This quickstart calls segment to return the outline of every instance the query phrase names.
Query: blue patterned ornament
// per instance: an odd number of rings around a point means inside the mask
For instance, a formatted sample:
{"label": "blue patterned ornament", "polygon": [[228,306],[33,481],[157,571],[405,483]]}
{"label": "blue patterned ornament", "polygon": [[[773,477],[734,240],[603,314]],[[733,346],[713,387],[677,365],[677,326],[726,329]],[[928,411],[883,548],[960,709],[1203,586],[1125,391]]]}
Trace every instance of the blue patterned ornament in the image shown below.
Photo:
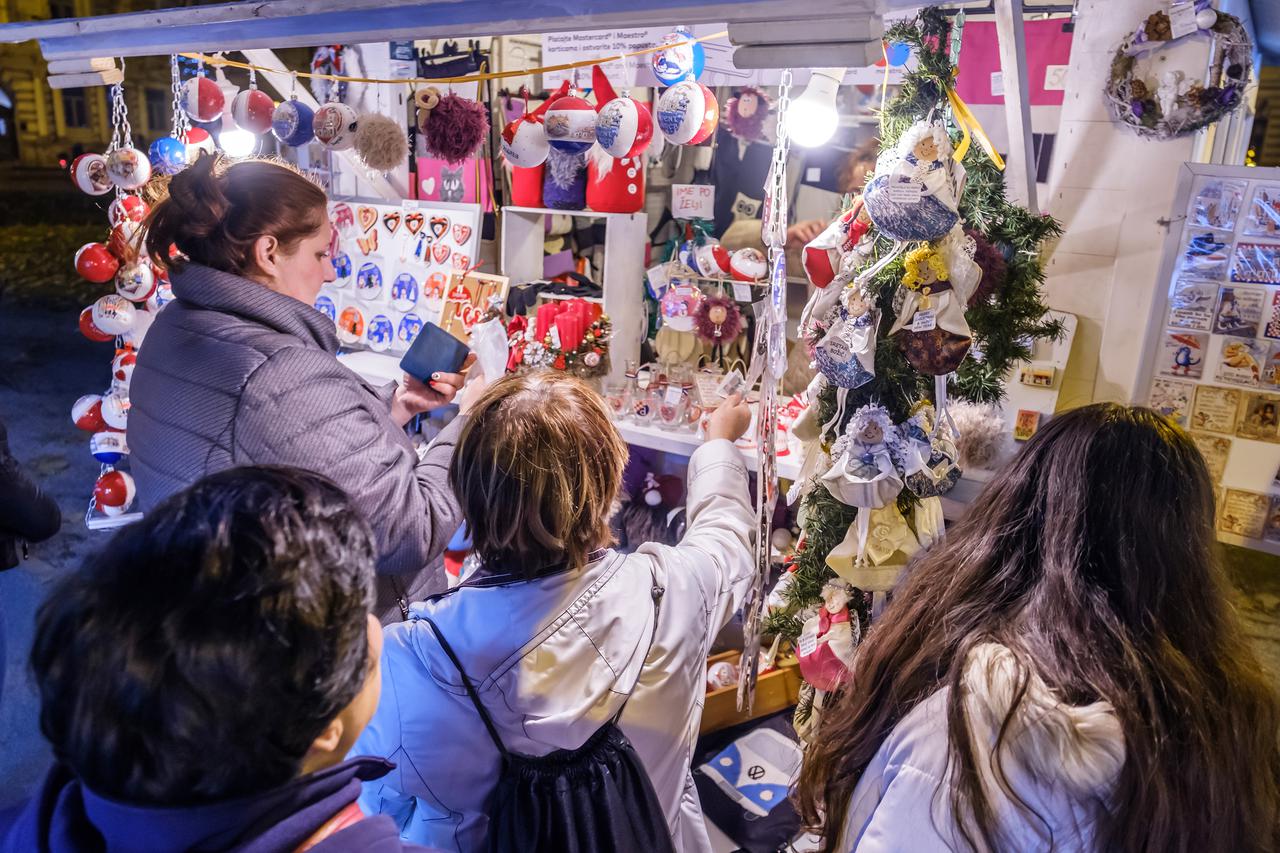
{"label": "blue patterned ornament", "polygon": [[687,26],[677,26],[675,30],[664,37],[662,43],[667,47],[652,54],[651,62],[654,74],[661,86],[669,86],[691,77],[696,80],[703,72],[705,65],[705,50],[701,42],[692,42],[693,34]]}
{"label": "blue patterned ornament", "polygon": [[336,322],[337,313],[335,304],[329,296],[325,295],[319,295],[315,301],[314,306],[317,310],[324,314],[332,321]]}
{"label": "blue patterned ornament", "polygon": [[406,344],[411,344],[421,331],[423,324],[422,319],[415,313],[408,313],[401,319],[397,332],[397,338],[402,342]]}
{"label": "blue patterned ornament", "polygon": [[366,335],[366,339],[371,349],[378,352],[384,351],[390,347],[395,337],[394,327],[390,319],[385,314],[378,314],[369,321]]}
{"label": "blue patterned ornament", "polygon": [[281,103],[272,114],[272,132],[282,144],[294,147],[305,145],[313,139],[314,110],[297,100],[291,99]]}
{"label": "blue patterned ornament", "polygon": [[185,168],[187,164],[187,147],[185,142],[171,136],[165,136],[157,139],[149,146],[148,154],[153,170],[161,174],[173,175]]}
{"label": "blue patterned ornament", "polygon": [[399,274],[392,284],[390,295],[392,306],[396,311],[405,312],[411,310],[418,302],[419,288],[416,280],[409,272]]}

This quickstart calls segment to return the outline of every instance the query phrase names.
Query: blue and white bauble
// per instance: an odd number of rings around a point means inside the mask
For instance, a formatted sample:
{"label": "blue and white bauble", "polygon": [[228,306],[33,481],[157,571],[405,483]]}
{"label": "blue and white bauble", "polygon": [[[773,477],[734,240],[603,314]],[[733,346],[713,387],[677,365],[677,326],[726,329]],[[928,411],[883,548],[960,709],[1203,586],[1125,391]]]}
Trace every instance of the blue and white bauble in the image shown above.
{"label": "blue and white bauble", "polygon": [[296,100],[292,99],[281,103],[272,114],[272,132],[281,143],[289,146],[296,147],[307,144],[314,136],[313,125],[315,112],[309,107]]}
{"label": "blue and white bauble", "polygon": [[360,298],[369,301],[373,301],[381,298],[383,287],[383,276],[379,267],[371,262],[366,262],[359,270],[356,277],[356,292]]}
{"label": "blue and white bauble", "polygon": [[577,154],[584,153],[594,145],[596,140],[596,112],[593,106],[583,98],[567,95],[553,101],[545,114],[545,134],[550,146],[564,153]]}
{"label": "blue and white bauble", "polygon": [[417,281],[410,273],[405,272],[398,275],[392,284],[390,296],[392,306],[398,311],[403,312],[411,310],[418,302],[419,289]]}
{"label": "blue and white bauble", "polygon": [[394,327],[390,319],[385,314],[378,314],[369,321],[366,333],[366,340],[371,349],[378,352],[384,351],[390,347],[393,342],[395,335]]}
{"label": "blue and white bauble", "polygon": [[165,136],[157,139],[151,143],[148,152],[148,156],[154,171],[161,174],[172,175],[183,169],[187,164],[187,150],[185,142],[172,136]]}
{"label": "blue and white bauble", "polygon": [[90,441],[90,451],[96,460],[104,464],[115,465],[129,455],[125,433],[114,431],[104,431],[92,434]]}
{"label": "blue and white bauble", "polygon": [[328,317],[330,321],[336,322],[337,314],[336,306],[331,297],[327,295],[321,294],[316,299],[314,306],[320,312]]}
{"label": "blue and white bauble", "polygon": [[334,285],[341,287],[348,284],[353,270],[352,262],[350,256],[344,252],[340,252],[331,257],[331,263],[334,269],[336,279]]}
{"label": "blue and white bauble", "polygon": [[421,331],[423,326],[423,320],[415,313],[407,313],[400,321],[397,333],[397,337],[403,344],[411,344]]}
{"label": "blue and white bauble", "polygon": [[638,156],[648,148],[653,136],[653,119],[647,106],[633,98],[624,96],[611,99],[601,108],[596,121],[596,139],[602,149],[611,156],[618,159]]}
{"label": "blue and white bauble", "polygon": [[680,26],[663,38],[664,49],[654,52],[651,59],[652,69],[660,85],[669,86],[691,77],[696,80],[702,73],[705,66],[705,50],[701,42],[693,42],[693,33],[686,27]]}

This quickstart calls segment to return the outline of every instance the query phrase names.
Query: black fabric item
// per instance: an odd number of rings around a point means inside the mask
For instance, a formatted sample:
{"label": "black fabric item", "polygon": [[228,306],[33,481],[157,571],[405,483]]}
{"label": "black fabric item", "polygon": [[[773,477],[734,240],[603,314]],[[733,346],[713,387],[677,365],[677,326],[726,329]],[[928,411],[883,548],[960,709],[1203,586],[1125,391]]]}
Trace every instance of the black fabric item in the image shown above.
{"label": "black fabric item", "polygon": [[[26,555],[26,543],[42,541],[51,537],[61,528],[61,514],[56,502],[31,480],[10,452],[5,424],[0,420],[0,571],[17,566]],[[4,679],[0,671],[0,683]]]}
{"label": "black fabric item", "polygon": [[[471,681],[440,629],[429,617],[423,616],[460,676],[467,693],[503,758],[501,774],[487,805],[489,824],[487,850],[491,853],[592,853],[599,851],[634,851],[646,853],[671,853],[675,850],[661,805],[637,753],[617,724],[624,708],[576,750],[558,750],[544,756],[527,756],[508,751]],[[655,585],[655,603],[661,592]]]}

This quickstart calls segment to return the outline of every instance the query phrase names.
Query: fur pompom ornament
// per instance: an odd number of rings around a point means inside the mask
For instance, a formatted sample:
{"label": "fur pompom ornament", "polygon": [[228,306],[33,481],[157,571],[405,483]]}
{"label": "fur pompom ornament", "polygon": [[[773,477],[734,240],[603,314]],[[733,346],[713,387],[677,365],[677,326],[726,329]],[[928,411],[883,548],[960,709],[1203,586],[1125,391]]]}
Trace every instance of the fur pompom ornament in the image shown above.
{"label": "fur pompom ornament", "polygon": [[722,344],[734,341],[742,330],[742,314],[735,301],[723,294],[705,296],[694,311],[694,329],[698,338],[709,343]]}
{"label": "fur pompom ornament", "polygon": [[1004,420],[1000,408],[993,404],[980,404],[958,400],[950,403],[947,410],[955,425],[957,435],[956,444],[959,465],[962,469],[979,468],[989,469],[1000,461],[1004,432]]}
{"label": "fur pompom ornament", "polygon": [[433,87],[426,87],[415,92],[418,123],[428,152],[452,165],[461,163],[477,151],[489,130],[488,110],[481,103],[450,93],[442,95]]}
{"label": "fur pompom ornament", "polygon": [[1007,262],[1002,252],[975,229],[965,229],[965,233],[975,240],[974,260],[983,273],[969,305],[979,304],[1000,293],[1007,277]]}
{"label": "fur pompom ornament", "polygon": [[764,131],[765,123],[772,111],[772,105],[766,94],[761,90],[753,86],[745,86],[732,98],[726,103],[723,118],[725,126],[734,137],[746,142],[759,142],[764,140]]}
{"label": "fur pompom ornament", "polygon": [[407,162],[408,146],[406,132],[399,122],[387,116],[379,114],[367,114],[361,117],[355,134],[354,147],[358,156],[369,169],[375,172],[388,172]]}

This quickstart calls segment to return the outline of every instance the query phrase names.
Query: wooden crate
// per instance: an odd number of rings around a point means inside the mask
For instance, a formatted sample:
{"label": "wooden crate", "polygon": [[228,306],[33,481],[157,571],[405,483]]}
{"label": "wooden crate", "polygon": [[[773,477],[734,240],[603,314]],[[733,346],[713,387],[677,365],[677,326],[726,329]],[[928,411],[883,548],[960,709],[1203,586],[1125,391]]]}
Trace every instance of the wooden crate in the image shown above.
{"label": "wooden crate", "polygon": [[[735,685],[712,691],[706,695],[699,734],[717,731],[753,719],[765,716],[795,705],[798,700],[801,681],[795,657],[780,659],[778,668],[759,676],[752,713],[740,712],[736,708],[737,689]],[[737,662],[740,653],[731,651],[712,656],[708,661],[708,666],[721,661]]]}

